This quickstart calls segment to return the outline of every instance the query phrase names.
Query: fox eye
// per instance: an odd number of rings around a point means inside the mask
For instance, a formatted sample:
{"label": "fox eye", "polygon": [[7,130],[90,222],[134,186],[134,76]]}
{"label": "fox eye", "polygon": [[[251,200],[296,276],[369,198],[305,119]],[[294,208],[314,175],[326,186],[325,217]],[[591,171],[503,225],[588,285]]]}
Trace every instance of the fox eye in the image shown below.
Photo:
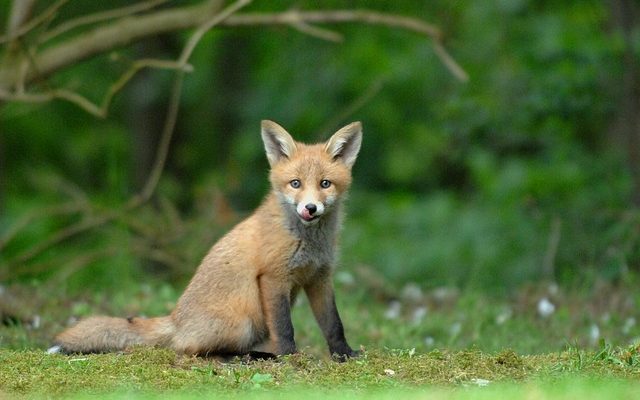
{"label": "fox eye", "polygon": [[295,180],[290,181],[290,186],[295,189],[296,189],[300,188],[301,184],[301,181],[297,179],[293,179]]}
{"label": "fox eye", "polygon": [[331,185],[331,181],[325,179],[320,182],[320,186],[325,189],[330,187]]}

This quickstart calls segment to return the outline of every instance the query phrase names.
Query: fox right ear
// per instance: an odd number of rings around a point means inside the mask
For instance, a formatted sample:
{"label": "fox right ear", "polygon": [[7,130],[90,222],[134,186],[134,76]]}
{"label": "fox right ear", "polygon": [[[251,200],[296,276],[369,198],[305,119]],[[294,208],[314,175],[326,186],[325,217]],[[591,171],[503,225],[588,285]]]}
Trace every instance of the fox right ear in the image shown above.
{"label": "fox right ear", "polygon": [[275,122],[267,120],[263,120],[261,123],[261,134],[264,144],[267,157],[270,165],[273,166],[284,158],[290,158],[295,152],[297,148],[295,142],[289,133],[285,129]]}
{"label": "fox right ear", "polygon": [[325,151],[335,160],[339,160],[341,161],[350,168],[353,166],[361,146],[362,138],[362,126],[360,122],[354,122],[337,131],[328,141],[325,146]]}

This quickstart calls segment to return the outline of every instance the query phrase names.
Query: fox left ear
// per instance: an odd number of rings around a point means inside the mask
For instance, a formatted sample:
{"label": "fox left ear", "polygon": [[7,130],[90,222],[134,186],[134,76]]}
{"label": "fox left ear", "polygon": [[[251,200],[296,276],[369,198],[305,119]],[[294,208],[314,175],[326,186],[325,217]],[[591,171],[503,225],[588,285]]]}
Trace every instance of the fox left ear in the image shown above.
{"label": "fox left ear", "polygon": [[361,146],[362,138],[362,124],[359,122],[354,122],[337,131],[327,142],[325,146],[325,151],[335,160],[340,160],[350,168],[353,166]]}
{"label": "fox left ear", "polygon": [[291,158],[297,149],[295,142],[291,136],[283,127],[272,121],[267,120],[263,120],[261,124],[261,133],[265,148],[266,153],[269,163],[272,167],[284,158]]}

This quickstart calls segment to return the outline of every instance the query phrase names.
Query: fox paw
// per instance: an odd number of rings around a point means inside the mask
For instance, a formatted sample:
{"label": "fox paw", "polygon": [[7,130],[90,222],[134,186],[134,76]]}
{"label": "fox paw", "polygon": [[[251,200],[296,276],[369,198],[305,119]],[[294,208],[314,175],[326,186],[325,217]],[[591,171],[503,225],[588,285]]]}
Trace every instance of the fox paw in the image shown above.
{"label": "fox paw", "polygon": [[345,362],[349,359],[352,358],[356,358],[360,356],[361,352],[357,350],[354,350],[350,349],[348,350],[343,352],[337,353],[339,352],[333,352],[332,354],[332,358],[336,361],[341,362]]}

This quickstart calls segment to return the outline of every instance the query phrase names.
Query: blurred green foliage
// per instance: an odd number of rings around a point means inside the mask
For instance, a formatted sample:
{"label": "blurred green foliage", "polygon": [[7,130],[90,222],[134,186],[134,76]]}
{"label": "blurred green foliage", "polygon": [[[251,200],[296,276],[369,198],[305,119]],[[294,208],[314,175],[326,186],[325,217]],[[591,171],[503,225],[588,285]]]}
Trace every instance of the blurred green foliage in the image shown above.
{"label": "blurred green foliage", "polygon": [[[259,203],[267,188],[267,166],[258,132],[261,118],[277,120],[301,141],[319,141],[350,120],[363,120],[366,137],[357,164],[342,252],[344,268],[363,263],[386,278],[391,286],[413,281],[425,286],[454,285],[502,291],[540,279],[582,284],[597,278],[617,280],[640,267],[640,213],[630,204],[632,182],[623,151],[611,129],[616,116],[622,70],[623,41],[612,25],[608,7],[600,1],[539,2],[528,0],[397,2],[360,0],[316,2],[306,0],[294,2],[255,2],[246,11],[278,11],[293,7],[302,9],[365,8],[418,17],[438,25],[444,32],[446,46],[471,77],[468,83],[458,82],[438,60],[428,39],[401,30],[355,24],[331,27],[345,36],[344,44],[326,42],[285,27],[214,29],[198,46],[191,61],[196,70],[186,78],[176,135],[155,202],[130,218],[62,243],[3,275],[9,280],[52,279],[62,271],[69,288],[114,287],[144,279],[143,271],[185,280],[215,238]],[[144,140],[161,129],[173,73],[151,70],[143,72],[116,98],[108,118],[100,121],[71,105],[58,101],[42,104],[5,103],[0,111],[0,142],[4,150],[0,219],[0,238],[7,235],[26,214],[72,200],[84,205],[84,214],[39,216],[22,228],[0,253],[0,264],[6,264],[68,224],[120,205],[140,188],[154,139]],[[101,56],[52,77],[52,83],[77,90],[97,102],[133,59],[151,56],[177,59],[185,33],[157,38]],[[71,2],[60,9],[59,21],[99,9],[99,3]],[[166,249],[174,259],[140,260],[157,249]],[[0,6],[0,21],[6,20],[7,3]],[[98,253],[106,247],[118,249],[101,258]],[[77,259],[93,253],[97,256],[83,263]],[[227,208],[238,211],[224,219]]]}

